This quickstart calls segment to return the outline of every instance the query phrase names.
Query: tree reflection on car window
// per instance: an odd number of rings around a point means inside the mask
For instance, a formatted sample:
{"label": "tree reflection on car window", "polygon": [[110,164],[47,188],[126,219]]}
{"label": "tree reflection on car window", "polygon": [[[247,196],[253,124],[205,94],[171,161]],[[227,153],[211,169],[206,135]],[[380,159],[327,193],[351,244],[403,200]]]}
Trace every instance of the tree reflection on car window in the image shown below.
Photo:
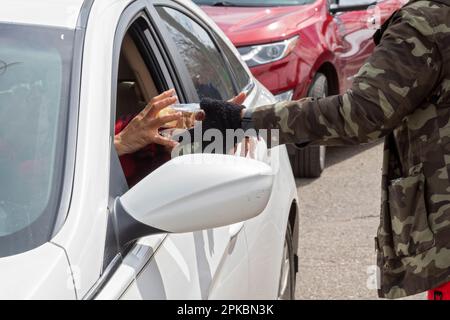
{"label": "tree reflection on car window", "polygon": [[157,9],[161,17],[165,23],[189,72],[200,99],[207,97],[222,100],[227,100],[231,98],[236,94],[230,73],[221,54],[213,41],[207,32],[197,23],[179,11],[170,8],[158,7]]}

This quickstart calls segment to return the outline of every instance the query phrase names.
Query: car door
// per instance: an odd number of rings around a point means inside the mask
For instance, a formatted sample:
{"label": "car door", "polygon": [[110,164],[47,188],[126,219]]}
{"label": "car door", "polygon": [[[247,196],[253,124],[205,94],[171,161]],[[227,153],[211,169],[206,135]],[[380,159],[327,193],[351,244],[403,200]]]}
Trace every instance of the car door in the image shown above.
{"label": "car door", "polygon": [[[339,30],[340,36],[343,41],[343,50],[337,54],[342,62],[342,71],[344,78],[345,89],[351,87],[354,77],[367,59],[373,51],[374,45],[372,38],[374,33],[380,26],[380,17],[378,5],[374,5],[365,10],[361,10],[337,13],[334,18],[339,26]],[[376,2],[373,0],[339,0],[337,4],[344,5],[371,4]]]}
{"label": "car door", "polygon": [[[155,257],[154,264],[166,265],[170,278],[178,280],[173,283],[173,290],[166,290],[170,298],[190,298],[215,299],[246,298],[248,294],[248,263],[246,239],[240,224],[186,234],[170,234]],[[177,69],[182,76],[184,85],[190,84],[193,99],[187,102],[196,102],[205,97],[224,100],[229,99],[237,94],[234,76],[230,71],[228,62],[224,58],[219,49],[207,26],[187,9],[170,1],[156,2],[153,13],[158,16],[161,35],[163,35]],[[187,245],[193,246],[194,250],[190,252],[185,249]]]}
{"label": "car door", "polygon": [[[153,236],[140,239],[127,250],[119,268],[97,298],[144,299],[174,299],[245,298],[248,294],[248,264],[246,240],[241,227],[237,230],[231,226],[191,233]],[[189,18],[183,7],[173,9],[173,2],[162,2],[160,8],[156,9],[151,2],[144,14],[158,29],[148,25],[143,34],[160,66],[168,87],[176,87],[180,102],[191,102],[198,99],[200,93],[213,97],[220,98],[227,94],[229,99],[236,94],[231,71],[224,82],[217,82],[209,86],[195,87],[193,80],[193,70],[189,68],[189,62],[178,55],[178,50],[172,41],[167,29],[167,23],[160,17],[162,10],[174,10],[183,17]],[[208,49],[213,50],[207,31],[194,20],[191,21],[202,37],[193,49],[203,48],[208,45]],[[222,73],[228,72],[227,65],[220,54],[209,52],[217,65],[223,64]],[[203,51],[189,52],[196,64],[201,62],[200,58]],[[196,76],[212,76],[201,70]],[[180,28],[179,36],[185,36],[186,29]]]}
{"label": "car door", "polygon": [[[275,181],[272,197],[264,211],[256,217],[239,224],[230,227],[232,235],[242,228],[247,238],[249,265],[249,299],[276,299],[278,294],[283,245],[290,209],[296,194],[295,184],[285,145],[268,149],[264,139],[253,139],[249,141],[250,147],[250,152],[240,154],[271,165]],[[249,77],[250,72],[245,64],[241,60],[237,51],[219,28],[213,31],[216,36],[217,43],[226,57],[235,76],[238,90],[247,92],[247,98],[245,102],[246,108],[255,108],[276,102],[272,94],[252,77]],[[237,152],[244,150],[242,142],[237,148]],[[200,11],[200,16],[206,20],[209,19]]]}
{"label": "car door", "polygon": [[377,4],[379,11],[380,16],[381,24],[385,22],[392,14],[395,11],[399,9],[405,4],[409,1],[407,0],[379,0]]}

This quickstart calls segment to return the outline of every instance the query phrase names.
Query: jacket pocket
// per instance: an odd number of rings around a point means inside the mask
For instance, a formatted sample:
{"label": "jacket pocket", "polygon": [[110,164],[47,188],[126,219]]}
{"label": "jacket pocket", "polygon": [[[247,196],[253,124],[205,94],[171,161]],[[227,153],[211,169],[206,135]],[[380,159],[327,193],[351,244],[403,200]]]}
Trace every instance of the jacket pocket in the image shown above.
{"label": "jacket pocket", "polygon": [[434,235],[429,225],[425,199],[425,178],[420,164],[416,169],[409,177],[397,179],[392,181],[388,189],[389,205],[391,221],[394,253],[399,257],[413,256],[421,253],[429,249],[434,246]]}

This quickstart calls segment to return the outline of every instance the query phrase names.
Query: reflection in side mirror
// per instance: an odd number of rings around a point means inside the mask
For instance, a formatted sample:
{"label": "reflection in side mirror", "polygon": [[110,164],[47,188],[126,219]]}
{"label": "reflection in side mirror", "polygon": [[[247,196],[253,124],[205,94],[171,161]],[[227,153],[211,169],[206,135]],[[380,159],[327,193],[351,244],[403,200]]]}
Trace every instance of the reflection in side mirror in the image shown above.
{"label": "reflection in side mirror", "polygon": [[376,5],[377,3],[375,0],[373,3],[365,4],[345,5],[331,4],[329,9],[331,14],[334,14],[342,12],[356,11],[360,11],[365,10],[372,6]]}
{"label": "reflection in side mirror", "polygon": [[229,225],[250,219],[261,213],[266,207],[271,194],[273,179],[272,167],[262,162],[246,158],[219,154],[193,154],[174,158],[153,172],[122,196],[116,200],[114,210],[117,230],[121,246],[141,237],[159,233],[180,233],[197,231]]}

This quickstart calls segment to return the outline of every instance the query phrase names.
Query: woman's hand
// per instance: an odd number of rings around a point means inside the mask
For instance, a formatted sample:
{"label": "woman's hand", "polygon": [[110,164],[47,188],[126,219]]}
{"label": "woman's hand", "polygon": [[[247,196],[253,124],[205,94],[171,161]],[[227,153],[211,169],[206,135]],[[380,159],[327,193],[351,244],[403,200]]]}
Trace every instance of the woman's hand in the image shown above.
{"label": "woman's hand", "polygon": [[247,97],[246,93],[244,92],[242,92],[235,97],[228,101],[229,102],[238,105],[242,105]]}
{"label": "woman's hand", "polygon": [[122,131],[115,136],[114,143],[119,156],[136,152],[149,145],[155,143],[171,148],[172,148],[178,144],[174,141],[160,135],[158,129],[164,125],[173,121],[178,121],[181,117],[181,113],[175,113],[161,116],[157,116],[160,111],[177,102],[177,98],[173,96],[176,90],[171,89],[152,99],[148,105],[135,117],[130,122]]}

